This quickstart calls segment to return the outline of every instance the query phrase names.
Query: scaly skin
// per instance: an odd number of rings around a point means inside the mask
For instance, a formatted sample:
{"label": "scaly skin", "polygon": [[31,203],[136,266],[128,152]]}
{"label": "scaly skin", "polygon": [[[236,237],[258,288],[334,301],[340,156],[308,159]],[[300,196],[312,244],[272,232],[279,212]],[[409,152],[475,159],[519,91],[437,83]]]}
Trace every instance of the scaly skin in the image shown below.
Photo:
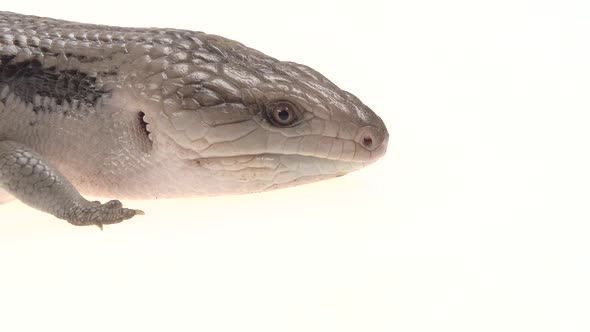
{"label": "scaly skin", "polygon": [[366,166],[383,156],[387,148],[388,133],[381,119],[353,95],[340,89],[313,69],[296,63],[279,61],[229,39],[200,32],[171,29],[124,28],[85,24],[0,12],[0,203],[16,198],[29,205],[78,225],[99,225],[120,222],[143,212],[124,208],[117,200],[104,204],[87,201],[81,194],[122,198],[162,198],[201,195],[240,194],[280,188],[339,176]]}

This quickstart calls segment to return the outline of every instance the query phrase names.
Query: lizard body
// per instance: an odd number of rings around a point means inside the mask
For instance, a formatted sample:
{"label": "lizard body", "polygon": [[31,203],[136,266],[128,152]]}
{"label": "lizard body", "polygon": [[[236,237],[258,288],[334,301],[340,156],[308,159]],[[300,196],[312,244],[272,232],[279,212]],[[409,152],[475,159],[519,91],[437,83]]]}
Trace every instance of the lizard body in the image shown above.
{"label": "lizard body", "polygon": [[173,29],[125,28],[77,23],[0,11],[0,203],[16,198],[31,206],[78,225],[99,225],[119,222],[143,212],[124,208],[117,199],[104,204],[88,201],[79,193],[103,197],[150,199],[202,195],[241,194],[275,189],[339,176],[366,166],[384,155],[388,138],[386,127],[378,116],[353,95],[340,89],[319,73],[303,65],[278,60],[229,39],[200,32]]}

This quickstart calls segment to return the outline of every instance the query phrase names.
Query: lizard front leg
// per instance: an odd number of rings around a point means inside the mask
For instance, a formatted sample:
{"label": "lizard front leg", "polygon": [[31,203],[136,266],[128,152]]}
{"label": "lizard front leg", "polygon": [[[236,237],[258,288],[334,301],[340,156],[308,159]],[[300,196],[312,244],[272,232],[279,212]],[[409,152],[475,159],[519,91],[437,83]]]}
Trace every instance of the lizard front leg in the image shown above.
{"label": "lizard front leg", "polygon": [[49,213],[72,224],[81,226],[90,225],[96,225],[102,229],[102,225],[117,223],[143,213],[143,211],[123,208],[121,202],[114,200],[104,203],[87,201],[62,174],[48,162],[44,161],[40,155],[24,145],[16,142],[4,140],[0,142],[0,188],[24,203],[39,210]]}

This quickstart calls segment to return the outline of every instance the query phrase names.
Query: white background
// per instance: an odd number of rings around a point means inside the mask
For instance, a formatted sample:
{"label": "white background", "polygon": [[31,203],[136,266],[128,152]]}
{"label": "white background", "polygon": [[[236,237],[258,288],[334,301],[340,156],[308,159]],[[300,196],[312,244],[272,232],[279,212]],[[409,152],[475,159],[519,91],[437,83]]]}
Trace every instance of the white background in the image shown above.
{"label": "white background", "polygon": [[383,118],[391,134],[387,157],[367,169],[327,182],[262,194],[230,197],[126,202],[130,206],[145,209],[147,215],[100,232],[95,228],[78,228],[14,202],[0,207],[0,330],[5,331],[538,331],[590,331],[590,98],[590,3],[586,1],[413,1],[334,3],[300,0],[284,4],[274,1],[196,1],[126,1],[5,1],[1,9],[71,20],[114,25],[172,27],[206,31],[235,39],[280,59],[296,61],[314,67],[343,88],[354,93]]}

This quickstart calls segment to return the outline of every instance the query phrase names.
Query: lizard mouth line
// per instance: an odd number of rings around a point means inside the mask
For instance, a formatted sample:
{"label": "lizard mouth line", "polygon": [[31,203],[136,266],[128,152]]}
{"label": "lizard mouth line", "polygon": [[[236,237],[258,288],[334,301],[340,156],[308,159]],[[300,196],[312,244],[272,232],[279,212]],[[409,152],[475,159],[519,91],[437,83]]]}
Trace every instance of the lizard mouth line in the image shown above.
{"label": "lizard mouth line", "polygon": [[283,173],[292,173],[301,176],[321,176],[332,177],[342,175],[362,168],[373,162],[369,161],[365,162],[348,161],[296,154],[284,154],[264,153],[259,154],[201,158],[191,159],[191,162],[200,167],[219,172],[259,172],[259,175],[271,173],[277,175]]}
{"label": "lizard mouth line", "polygon": [[360,161],[339,159],[326,157],[320,157],[311,155],[299,154],[262,153],[260,154],[248,154],[240,155],[216,156],[197,158],[190,158],[190,160],[200,165],[216,164],[228,166],[241,164],[244,165],[251,165],[255,164],[262,168],[265,165],[273,164],[277,162],[292,162],[307,163],[340,164],[353,165],[361,168],[369,165],[375,162],[375,160]]}
{"label": "lizard mouth line", "polygon": [[[187,158],[185,159],[200,160],[218,161],[225,160],[251,160],[257,158],[270,158],[274,159],[279,158],[298,158],[312,160],[322,160],[326,162],[331,162],[352,163],[357,164],[363,167],[372,164],[381,158],[384,154],[386,149],[386,145],[373,151],[368,151],[357,145],[355,150],[351,151],[343,151],[335,156],[331,153],[323,153],[319,155],[311,153],[299,152],[271,152],[249,153],[242,154],[208,155],[206,149],[203,156],[195,158]],[[344,140],[343,141],[355,143],[353,140]]]}

